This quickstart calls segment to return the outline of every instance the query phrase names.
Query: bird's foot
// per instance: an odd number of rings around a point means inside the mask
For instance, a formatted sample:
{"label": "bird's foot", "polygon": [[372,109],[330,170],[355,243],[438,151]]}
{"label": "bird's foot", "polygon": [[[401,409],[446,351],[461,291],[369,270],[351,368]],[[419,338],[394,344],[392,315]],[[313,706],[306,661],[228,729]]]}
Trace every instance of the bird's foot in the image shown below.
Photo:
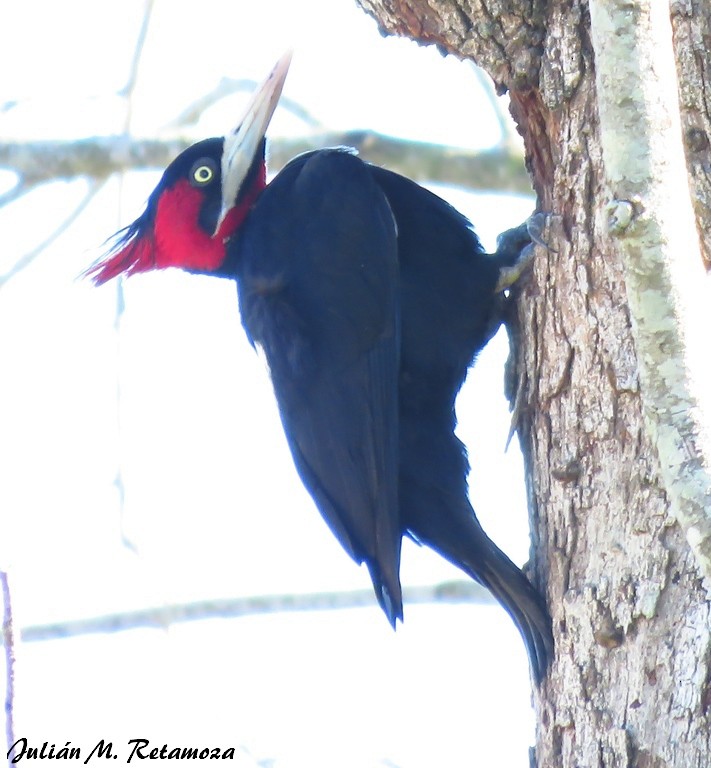
{"label": "bird's foot", "polygon": [[532,262],[536,244],[549,249],[542,236],[550,218],[549,214],[539,212],[532,215],[522,224],[517,227],[507,230],[498,236],[496,255],[502,264],[496,288],[496,292],[504,291],[517,282]]}

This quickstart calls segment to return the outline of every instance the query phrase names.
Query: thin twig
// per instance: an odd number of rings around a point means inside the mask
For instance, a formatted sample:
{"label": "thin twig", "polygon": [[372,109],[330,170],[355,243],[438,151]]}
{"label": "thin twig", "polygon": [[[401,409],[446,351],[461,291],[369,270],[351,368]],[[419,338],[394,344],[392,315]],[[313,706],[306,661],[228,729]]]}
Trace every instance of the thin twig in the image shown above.
{"label": "thin twig", "polygon": [[154,0],[145,0],[144,11],[131,63],[129,69],[129,74],[125,85],[118,93],[119,96],[126,98],[128,105],[126,120],[125,131],[128,132],[131,116],[131,100],[138,76],[138,71],[143,53],[146,39],[154,4]]}
{"label": "thin twig", "polygon": [[119,451],[116,467],[116,472],[113,483],[118,495],[119,523],[121,540],[122,544],[136,555],[138,550],[126,530],[125,507],[126,486],[124,480],[124,465],[122,451],[124,443],[122,439],[123,427],[122,415],[123,411],[123,393],[121,373],[123,369],[122,362],[122,338],[121,329],[125,308],[124,279],[115,280],[115,299],[114,332],[116,355],[115,399],[116,407],[115,412]]}
{"label": "thin twig", "polygon": [[522,142],[521,138],[515,130],[513,121],[510,115],[504,106],[505,103],[502,97],[497,93],[493,82],[489,75],[481,68],[471,62],[470,63],[476,77],[484,92],[487,100],[491,107],[501,134],[501,143],[509,147],[520,147]]}
{"label": "thin twig", "polygon": [[39,183],[28,183],[25,179],[20,176],[16,184],[10,189],[0,195],[0,207],[7,205],[25,196],[36,187]]}
{"label": "thin twig", "polygon": [[94,181],[89,184],[87,192],[78,205],[66,219],[44,240],[35,247],[23,255],[8,272],[0,276],[0,289],[8,282],[28,266],[50,245],[68,229],[80,216],[103,187],[107,183]]}
{"label": "thin twig", "polygon": [[6,571],[0,571],[0,581],[3,604],[3,629],[2,634],[5,651],[6,681],[5,708],[5,730],[8,750],[8,763],[12,764],[11,746],[15,744],[14,727],[14,666],[15,660],[13,626],[11,598],[8,575]]}
{"label": "thin twig", "polygon": [[[173,120],[163,127],[167,129],[183,128],[196,124],[206,109],[228,96],[241,92],[254,92],[258,85],[256,81],[249,79],[237,79],[225,77],[209,92],[195,100],[187,107]],[[325,128],[322,123],[297,101],[282,96],[279,101],[279,108],[284,109],[296,116],[309,128],[321,131]]]}
{"label": "thin twig", "polygon": [[[90,634],[107,633],[143,628],[167,628],[176,623],[219,618],[237,618],[259,615],[294,612],[338,610],[376,606],[372,590],[346,592],[252,596],[242,598],[200,601],[186,604],[176,604],[77,620],[24,627],[19,634],[23,642],[61,639]],[[435,585],[411,587],[403,590],[404,601],[409,605],[422,604],[495,604],[489,591],[474,582],[466,581],[454,581]]]}
{"label": "thin twig", "polygon": [[8,112],[17,107],[23,101],[14,99],[10,100],[4,102],[0,104],[0,114]]}
{"label": "thin twig", "polygon": [[[126,99],[126,111],[124,123],[124,134],[129,136],[133,110],[133,102],[140,64],[144,51],[149,26],[154,5],[154,0],[145,0],[143,18],[137,39],[126,85],[120,94]],[[116,412],[116,424],[119,446],[122,445],[121,435],[122,431],[121,332],[121,328],[125,307],[125,302],[123,280],[116,280],[115,285],[116,302],[115,306],[114,329],[116,344],[116,379],[115,386]],[[135,546],[126,533],[125,524],[125,484],[122,458],[119,453],[114,481],[118,496],[119,510],[119,522],[122,543],[129,549],[135,552]],[[121,202],[123,198],[124,173],[122,172],[119,179],[119,221],[121,217]]]}

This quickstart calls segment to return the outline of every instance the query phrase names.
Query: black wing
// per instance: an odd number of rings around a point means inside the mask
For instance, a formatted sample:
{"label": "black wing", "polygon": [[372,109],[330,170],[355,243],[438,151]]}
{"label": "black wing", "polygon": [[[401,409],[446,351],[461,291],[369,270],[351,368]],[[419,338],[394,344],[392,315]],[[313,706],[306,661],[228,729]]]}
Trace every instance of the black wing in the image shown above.
{"label": "black wing", "polygon": [[260,197],[229,257],[237,274],[243,324],[252,341],[263,347],[268,361],[284,428],[298,471],[329,526],[353,559],[368,564],[379,601],[393,624],[402,614],[399,567],[401,533],[398,510],[398,379],[400,342],[396,227],[388,204],[364,163],[348,153],[328,150],[297,158],[279,174]]}

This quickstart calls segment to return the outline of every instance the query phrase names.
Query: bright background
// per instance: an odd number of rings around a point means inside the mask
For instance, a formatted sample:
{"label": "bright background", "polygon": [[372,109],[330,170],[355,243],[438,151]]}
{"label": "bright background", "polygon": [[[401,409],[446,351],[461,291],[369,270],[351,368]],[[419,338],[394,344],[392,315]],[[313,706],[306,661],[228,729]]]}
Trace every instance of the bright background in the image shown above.
{"label": "bright background", "polygon": [[[116,285],[95,288],[77,276],[101,253],[103,240],[139,213],[159,174],[130,173],[107,184],[79,219],[24,271],[0,288],[0,566],[10,572],[16,627],[208,598],[366,588],[368,572],[355,566],[335,542],[296,477],[281,431],[266,372],[242,334],[232,283],[169,272],[134,277],[125,284],[125,314],[116,333]],[[534,731],[524,646],[504,611],[495,606],[409,606],[396,634],[376,606],[364,609],[209,621],[58,641],[17,644],[15,731],[34,745],[71,742],[86,754],[100,738],[114,742],[124,763],[128,738],[148,738],[153,745],[241,747],[236,764],[312,768],[338,766],[526,766]],[[130,107],[130,131],[137,136],[170,136],[167,125],[223,77],[262,79],[287,47],[296,49],[284,96],[300,103],[328,129],[368,129],[405,138],[477,148],[489,147],[500,139],[495,115],[471,66],[404,40],[380,37],[374,22],[348,0],[170,0],[156,1]],[[35,2],[5,7],[0,32],[0,139],[67,139],[121,133],[127,118],[127,100],[117,93],[126,83],[144,8],[139,0]],[[528,555],[525,492],[516,445],[504,452],[509,419],[502,386],[506,343],[501,333],[482,355],[459,400],[460,435],[470,448],[472,501],[487,532],[520,564]],[[0,210],[0,273],[49,235],[82,199],[87,184],[79,181],[49,185]],[[438,190],[471,217],[489,249],[497,233],[525,219],[533,201]],[[435,554],[404,543],[402,584],[427,584],[462,577]],[[207,111],[192,136],[220,135],[239,118],[246,94]],[[278,111],[270,134],[303,133],[308,129],[292,115]],[[126,492],[122,507],[114,480],[120,465]]]}

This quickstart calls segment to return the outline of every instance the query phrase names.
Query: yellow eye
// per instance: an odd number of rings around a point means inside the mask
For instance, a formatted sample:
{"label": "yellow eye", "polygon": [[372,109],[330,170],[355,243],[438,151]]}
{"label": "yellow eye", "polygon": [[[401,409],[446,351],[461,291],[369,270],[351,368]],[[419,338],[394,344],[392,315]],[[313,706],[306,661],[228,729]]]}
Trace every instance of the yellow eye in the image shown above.
{"label": "yellow eye", "polygon": [[204,164],[200,164],[192,170],[192,180],[198,185],[202,186],[207,184],[213,180],[215,174],[213,169],[211,166]]}

